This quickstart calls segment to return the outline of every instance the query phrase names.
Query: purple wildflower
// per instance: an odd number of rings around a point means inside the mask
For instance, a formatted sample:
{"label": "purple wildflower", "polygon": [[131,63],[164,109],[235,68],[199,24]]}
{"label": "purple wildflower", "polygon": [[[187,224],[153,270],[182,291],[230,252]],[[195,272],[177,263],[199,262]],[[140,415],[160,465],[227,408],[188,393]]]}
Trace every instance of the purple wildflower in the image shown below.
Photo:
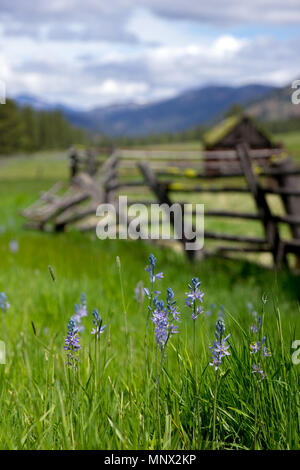
{"label": "purple wildflower", "polygon": [[6,313],[10,307],[10,305],[8,301],[7,302],[7,297],[3,291],[1,294],[0,292],[0,308],[4,314],[5,313]]}
{"label": "purple wildflower", "polygon": [[76,364],[79,359],[78,356],[78,352],[81,348],[80,343],[80,339],[78,334],[78,330],[73,319],[70,319],[68,324],[67,331],[67,336],[65,339],[65,343],[64,350],[67,351],[67,356],[68,360],[67,365],[75,368],[76,370]]}
{"label": "purple wildflower", "polygon": [[264,380],[266,376],[266,375],[263,370],[262,371],[261,365],[259,362],[258,365],[254,364],[252,366],[252,373],[256,373],[260,375],[260,380]]}
{"label": "purple wildflower", "polygon": [[86,317],[88,316],[86,298],[85,294],[82,294],[80,299],[80,303],[79,304],[75,304],[75,313],[72,318],[78,330],[78,331],[82,332],[84,331],[84,327],[82,324],[82,318]]}
{"label": "purple wildflower", "polygon": [[[257,358],[257,364],[252,364],[252,373],[257,373],[260,380],[264,380],[267,374],[263,370],[261,364],[259,361],[263,357],[270,357],[271,353],[270,349],[265,345],[266,340],[266,336],[264,336],[260,339],[255,339],[250,345],[250,354],[255,354]],[[254,317],[254,323],[250,326],[250,330],[251,334],[258,337],[261,335],[262,325],[262,316],[257,316],[257,313],[254,311],[251,312]],[[263,297],[263,304],[266,301]]]}
{"label": "purple wildflower", "polygon": [[149,289],[145,287],[144,290],[144,292],[148,298],[150,298],[150,294]]}
{"label": "purple wildflower", "polygon": [[163,279],[164,275],[163,272],[159,272],[161,273],[157,273],[154,277],[156,278],[154,279],[159,279],[159,280]]}
{"label": "purple wildflower", "polygon": [[223,319],[219,319],[216,324],[215,337],[216,335],[216,341],[214,341],[212,346],[209,347],[212,355],[212,362],[210,362],[210,366],[214,366],[215,370],[217,370],[221,364],[223,357],[231,355],[228,349],[230,348],[230,344],[226,344],[230,335],[228,335],[224,338],[223,338],[225,331],[225,324]]}
{"label": "purple wildflower", "polygon": [[[254,325],[253,323],[250,327],[250,332],[253,334],[258,333],[261,327],[262,321],[262,317],[260,316],[257,317],[255,314],[254,319]],[[256,314],[256,312],[253,313]]]}
{"label": "purple wildflower", "polygon": [[149,319],[150,319],[150,314],[151,314],[158,296],[161,292],[157,290],[155,292],[154,287],[154,283],[156,278],[158,279],[162,279],[163,277],[163,273],[161,272],[155,275],[156,259],[153,254],[150,254],[149,259],[149,264],[145,269],[150,275],[151,288],[144,287],[144,292],[148,299],[149,299],[148,306],[148,311],[146,327],[145,336],[145,341],[146,343],[146,339]]}
{"label": "purple wildflower", "polygon": [[216,308],[216,304],[215,303],[211,303],[210,308],[210,309],[206,311],[206,316],[208,316],[208,317],[212,315],[214,312]]}
{"label": "purple wildflower", "polygon": [[19,245],[17,241],[15,240],[11,240],[9,243],[9,247],[11,252],[13,253],[17,253],[19,249]]}
{"label": "purple wildflower", "polygon": [[96,339],[98,340],[100,336],[104,331],[106,327],[106,325],[101,326],[103,322],[100,314],[99,314],[97,309],[94,309],[93,314],[94,318],[93,321],[94,327],[91,332],[91,334],[94,334]]}
{"label": "purple wildflower", "polygon": [[187,292],[185,302],[188,307],[193,309],[192,318],[194,320],[196,320],[198,316],[202,313],[203,309],[200,305],[197,305],[197,301],[201,303],[203,302],[203,300],[204,292],[199,289],[201,283],[198,278],[193,278],[191,284],[188,285],[190,292]]}
{"label": "purple wildflower", "polygon": [[152,311],[152,321],[155,326],[155,333],[156,341],[159,347],[163,350],[165,347],[171,335],[178,334],[178,326],[172,322],[178,321],[180,313],[177,309],[176,305],[176,301],[174,299],[174,294],[171,288],[167,288],[167,302],[166,306],[161,299],[160,301],[156,295],[153,299],[153,308],[149,307],[150,311]]}
{"label": "purple wildflower", "polygon": [[[270,350],[264,346],[265,340],[266,342],[266,337],[264,336],[261,341],[254,341],[250,346],[250,352],[251,354],[255,354],[262,350],[263,350],[263,353],[265,356],[266,357],[271,355]],[[266,355],[265,353],[266,351]]]}
{"label": "purple wildflower", "polygon": [[[134,297],[138,304],[142,304],[143,303],[145,294],[148,296],[149,292],[148,289],[147,289],[143,287],[143,282],[141,281],[140,280],[137,284],[135,289],[134,290]],[[146,291],[146,289],[148,291],[148,295]]]}
{"label": "purple wildflower", "polygon": [[247,308],[249,313],[253,313],[254,312],[254,308],[252,303],[251,302],[247,302]]}
{"label": "purple wildflower", "polygon": [[164,276],[162,272],[155,274],[156,259],[153,254],[150,254],[149,259],[149,264],[145,269],[148,273],[149,271],[150,278],[150,282],[153,284],[155,280],[156,279],[157,279],[161,280]]}
{"label": "purple wildflower", "polygon": [[251,354],[255,354],[259,352],[261,348],[261,343],[258,341],[253,341],[255,342],[251,343],[250,348],[250,352]]}
{"label": "purple wildflower", "polygon": [[[144,287],[144,292],[149,299],[151,299],[151,294],[148,288]],[[161,291],[155,290],[157,291],[153,291],[153,295],[154,294],[157,296],[161,294]]]}
{"label": "purple wildflower", "polygon": [[263,356],[266,357],[270,357],[272,354],[270,350],[270,349],[265,346],[263,346]]}
{"label": "purple wildflower", "polygon": [[222,337],[225,333],[225,323],[223,319],[221,318],[219,318],[216,323],[216,328],[215,335],[217,339],[222,338]]}
{"label": "purple wildflower", "polygon": [[152,319],[153,322],[155,326],[155,333],[156,341],[160,348],[163,349],[168,339],[168,318],[166,309],[164,308],[164,304],[161,300],[161,302],[158,302],[153,312]]}
{"label": "purple wildflower", "polygon": [[167,291],[167,307],[170,317],[171,315],[176,322],[177,320],[178,322],[180,313],[176,305],[176,300],[172,300],[174,299],[174,293],[171,288],[168,288]]}
{"label": "purple wildflower", "polygon": [[192,319],[194,320],[198,319],[197,318],[200,314],[201,313],[203,312],[203,308],[201,306],[197,306],[195,312],[192,312]]}

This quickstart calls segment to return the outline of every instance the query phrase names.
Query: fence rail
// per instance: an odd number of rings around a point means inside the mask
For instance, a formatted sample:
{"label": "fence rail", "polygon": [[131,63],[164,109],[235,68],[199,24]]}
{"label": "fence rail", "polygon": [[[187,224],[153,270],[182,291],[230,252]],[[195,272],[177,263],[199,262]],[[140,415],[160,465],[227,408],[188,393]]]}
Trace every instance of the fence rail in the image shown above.
{"label": "fence rail", "polygon": [[[95,212],[98,205],[103,202],[115,203],[118,195],[127,194],[129,203],[142,203],[149,207],[153,202],[170,206],[176,201],[182,205],[186,202],[175,200],[187,194],[189,198],[189,203],[199,201],[199,194],[238,194],[251,196],[255,204],[256,212],[250,212],[216,207],[205,211],[205,217],[229,220],[244,220],[260,222],[264,236],[252,236],[248,234],[221,233],[209,230],[204,231],[204,239],[227,242],[231,244],[218,246],[214,252],[223,256],[227,253],[272,253],[274,265],[278,267],[288,264],[288,254],[295,254],[300,267],[300,191],[299,184],[300,167],[295,165],[283,149],[270,149],[250,150],[242,141],[235,150],[210,152],[176,150],[172,151],[131,149],[114,150],[109,158],[103,158],[108,149],[102,149],[103,153],[91,150],[82,152],[70,151],[70,166],[71,182],[63,190],[59,183],[42,195],[39,200],[22,213],[39,229],[65,230],[75,224],[82,231],[94,229],[97,223]],[[285,214],[273,214],[268,199],[268,195],[275,195],[281,199]],[[291,238],[282,238],[280,224],[289,225]],[[183,235],[181,242],[184,247],[187,240],[191,242],[197,235],[192,225],[193,234]],[[183,227],[176,227],[176,220],[171,215],[170,222],[175,232]],[[187,250],[187,255],[191,260],[195,258],[195,252]],[[196,212],[192,210],[185,215],[194,218]]]}

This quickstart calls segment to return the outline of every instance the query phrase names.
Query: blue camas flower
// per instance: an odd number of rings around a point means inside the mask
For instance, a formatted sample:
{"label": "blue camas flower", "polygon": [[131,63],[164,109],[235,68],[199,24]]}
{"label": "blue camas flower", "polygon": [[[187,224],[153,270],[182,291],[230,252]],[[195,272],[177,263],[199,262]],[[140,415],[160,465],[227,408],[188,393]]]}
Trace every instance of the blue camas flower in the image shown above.
{"label": "blue camas flower", "polygon": [[[263,371],[260,360],[264,357],[266,358],[271,356],[271,351],[266,345],[266,335],[261,338],[262,324],[262,315],[258,316],[257,313],[248,307],[248,309],[252,314],[254,318],[254,323],[250,327],[250,331],[254,338],[256,338],[250,345],[250,354],[255,355],[256,359],[256,363],[252,364],[252,373],[256,373],[260,380],[264,380],[266,377],[266,373]],[[265,301],[263,298],[263,304]]]}
{"label": "blue camas flower", "polygon": [[67,356],[68,360],[67,365],[76,368],[77,366],[77,361],[79,360],[78,356],[78,352],[81,348],[80,343],[80,339],[78,334],[78,330],[73,319],[70,319],[68,323],[67,330],[67,336],[65,339],[65,343],[64,350],[67,351]]}
{"label": "blue camas flower", "polygon": [[231,335],[227,335],[224,339],[223,337],[225,333],[225,323],[223,319],[218,319],[215,332],[216,339],[213,343],[213,345],[209,347],[212,355],[212,362],[209,363],[217,370],[221,364],[223,358],[230,355],[229,351],[230,345],[226,343]]}
{"label": "blue camas flower", "polygon": [[253,341],[255,342],[251,343],[250,348],[250,352],[251,354],[255,354],[259,352],[261,349],[261,343],[258,341]]}
{"label": "blue camas flower", "polygon": [[261,365],[259,362],[258,365],[254,364],[252,366],[252,373],[257,373],[260,379],[260,380],[264,380],[266,376],[266,375],[263,370],[262,371]]}
{"label": "blue camas flower", "polygon": [[170,317],[171,315],[176,322],[177,320],[178,322],[180,313],[178,310],[176,304],[176,300],[172,300],[174,299],[174,293],[171,288],[168,288],[167,291],[167,309]]}
{"label": "blue camas flower", "polygon": [[0,308],[4,314],[5,313],[6,313],[10,307],[10,305],[4,292],[3,292],[1,293],[0,294]]}
{"label": "blue camas flower", "polygon": [[209,317],[213,314],[216,308],[217,307],[215,303],[211,303],[209,310],[206,311],[206,316]]}
{"label": "blue camas flower", "polygon": [[[139,281],[137,284],[135,289],[134,290],[134,297],[138,304],[142,304],[144,302],[144,298],[145,294],[145,292],[148,297],[149,293],[148,289],[144,288],[143,285],[143,281]],[[148,294],[147,292],[148,290]]]}
{"label": "blue camas flower", "polygon": [[149,257],[149,264],[145,269],[148,273],[149,271],[150,278],[150,282],[153,284],[156,278],[157,279],[162,279],[164,276],[162,272],[155,274],[156,259],[152,253]]}
{"label": "blue camas flower", "polygon": [[252,354],[256,354],[260,352],[258,351],[262,351],[263,355],[266,357],[267,357],[271,356],[271,352],[269,348],[266,347],[264,343],[266,342],[266,336],[264,336],[261,341],[255,341],[250,344],[250,353]]}
{"label": "blue camas flower", "polygon": [[149,300],[148,305],[148,312],[147,319],[145,336],[145,340],[146,340],[148,325],[150,315],[154,306],[154,302],[157,300],[157,296],[160,295],[161,292],[157,290],[154,290],[154,285],[155,279],[159,279],[159,280],[163,278],[163,273],[161,272],[155,275],[156,259],[153,254],[150,254],[149,259],[149,264],[145,269],[148,273],[149,271],[151,285],[150,289],[146,287],[144,287],[144,292],[148,299]]}
{"label": "blue camas flower", "polygon": [[254,316],[254,325],[253,323],[250,327],[250,332],[253,334],[258,333],[261,327],[261,316]]}
{"label": "blue camas flower", "polygon": [[152,316],[152,320],[155,326],[155,332],[156,342],[162,350],[164,346],[167,342],[168,338],[168,321],[167,314],[166,310],[162,301],[158,302],[157,302],[154,308],[153,314]]}
{"label": "blue camas flower", "polygon": [[174,294],[171,288],[167,288],[167,300],[166,307],[162,300],[159,300],[156,295],[153,299],[153,308],[149,307],[152,312],[152,321],[155,326],[154,330],[156,341],[161,350],[165,348],[170,336],[178,333],[178,326],[173,322],[179,320],[180,313],[177,309],[176,305],[176,301],[174,299]]}
{"label": "blue camas flower", "polygon": [[263,356],[266,357],[270,357],[272,354],[270,349],[265,346],[263,346]]}
{"label": "blue camas flower", "polygon": [[192,320],[196,320],[200,314],[201,312],[202,314],[203,308],[197,303],[202,303],[204,294],[199,288],[200,288],[201,283],[198,278],[193,278],[191,282],[191,284],[187,284],[190,290],[191,291],[186,293],[187,298],[186,296],[185,302],[187,306],[193,310],[192,315]]}
{"label": "blue camas flower", "polygon": [[72,318],[79,332],[83,332],[84,331],[84,327],[82,324],[82,318],[86,317],[88,316],[87,307],[86,297],[85,294],[82,294],[80,299],[80,303],[79,304],[75,304],[75,313]]}
{"label": "blue camas flower", "polygon": [[101,326],[103,322],[100,314],[99,314],[97,309],[94,309],[93,314],[94,318],[93,321],[94,327],[91,332],[91,334],[95,335],[95,338],[98,340],[100,336],[104,331],[106,327],[106,325]]}

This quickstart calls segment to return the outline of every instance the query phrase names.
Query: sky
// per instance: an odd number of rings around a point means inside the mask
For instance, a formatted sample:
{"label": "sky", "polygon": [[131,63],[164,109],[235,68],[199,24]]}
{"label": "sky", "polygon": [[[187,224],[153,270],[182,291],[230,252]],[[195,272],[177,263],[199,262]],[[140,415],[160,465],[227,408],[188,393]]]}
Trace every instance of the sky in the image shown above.
{"label": "sky", "polygon": [[88,109],[99,106],[127,103],[146,103],[174,97],[186,90],[211,85],[223,84],[233,86],[255,83],[284,86],[300,76],[300,0],[208,0],[50,0],[46,1],[30,0],[0,0],[0,80],[5,82],[7,95],[32,94],[50,103],[60,103],[79,109]]}

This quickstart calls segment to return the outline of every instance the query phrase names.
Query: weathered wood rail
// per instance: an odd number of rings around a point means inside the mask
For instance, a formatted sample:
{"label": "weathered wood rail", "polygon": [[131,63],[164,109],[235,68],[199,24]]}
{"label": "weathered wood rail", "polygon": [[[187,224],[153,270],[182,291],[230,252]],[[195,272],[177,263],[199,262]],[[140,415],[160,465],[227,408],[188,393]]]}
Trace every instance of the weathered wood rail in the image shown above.
{"label": "weathered wood rail", "polygon": [[89,149],[81,148],[73,148],[73,147],[69,150],[70,168],[70,180],[80,172],[85,172],[92,176],[95,174],[103,162],[103,160],[113,153],[112,147],[107,147],[87,148]]}
{"label": "weathered wood rail", "polygon": [[[40,200],[24,211],[23,215],[30,220],[29,226],[45,230],[65,230],[75,225],[81,230],[94,230],[99,220],[95,216],[97,205],[106,202],[116,203],[119,195],[124,194],[128,196],[128,204],[142,203],[149,207],[153,202],[169,206],[178,201],[182,206],[185,202],[194,203],[201,202],[200,195],[206,193],[213,195],[244,194],[251,196],[255,204],[256,212],[218,208],[205,210],[205,217],[237,220],[256,221],[262,225],[264,236],[259,237],[248,234],[220,233],[209,230],[204,231],[205,239],[229,243],[217,246],[214,252],[222,256],[228,253],[271,253],[275,267],[280,267],[289,263],[289,254],[296,255],[299,268],[300,252],[300,167],[296,166],[284,150],[274,149],[250,150],[242,141],[235,150],[211,152],[212,168],[216,167],[216,159],[218,159],[218,171],[207,175],[207,169],[210,165],[206,154],[205,169],[200,151],[147,151],[126,149],[113,151],[110,157],[102,161],[96,158],[97,152],[84,152],[83,156],[71,148],[70,157],[71,183],[65,187],[60,183],[41,196]],[[268,198],[274,195],[281,200],[285,213],[279,214],[273,213]],[[171,215],[170,221],[174,232],[178,231],[184,233],[180,243],[185,247],[186,235],[182,227],[176,227],[176,219]],[[290,238],[283,238],[281,228],[282,223],[290,227]],[[197,258],[197,252],[187,251],[189,259]],[[177,200],[185,194],[189,197],[188,201]],[[188,216],[196,216],[192,209]],[[187,234],[188,241],[194,240]]]}

